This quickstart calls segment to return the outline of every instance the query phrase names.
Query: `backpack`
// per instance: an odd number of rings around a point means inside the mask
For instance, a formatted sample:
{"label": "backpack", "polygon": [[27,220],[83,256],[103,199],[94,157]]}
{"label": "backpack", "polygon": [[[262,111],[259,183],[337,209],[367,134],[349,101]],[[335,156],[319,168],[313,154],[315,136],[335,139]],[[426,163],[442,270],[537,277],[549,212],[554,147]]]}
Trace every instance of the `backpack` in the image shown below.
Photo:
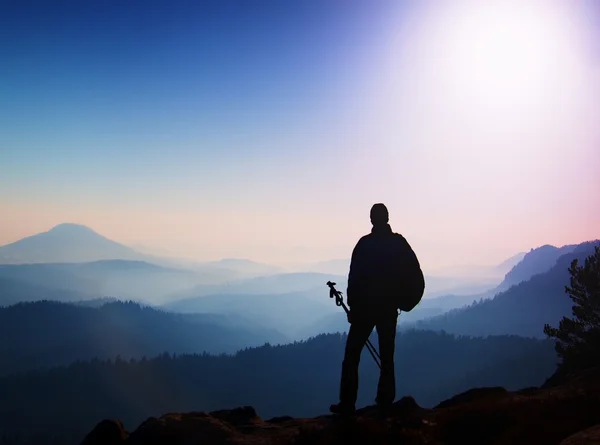
{"label": "backpack", "polygon": [[404,253],[398,274],[402,276],[401,287],[395,294],[397,300],[396,302],[398,309],[404,312],[409,312],[417,306],[423,297],[425,288],[425,279],[419,262],[413,250],[405,238],[399,234],[394,234],[399,238],[399,242]]}

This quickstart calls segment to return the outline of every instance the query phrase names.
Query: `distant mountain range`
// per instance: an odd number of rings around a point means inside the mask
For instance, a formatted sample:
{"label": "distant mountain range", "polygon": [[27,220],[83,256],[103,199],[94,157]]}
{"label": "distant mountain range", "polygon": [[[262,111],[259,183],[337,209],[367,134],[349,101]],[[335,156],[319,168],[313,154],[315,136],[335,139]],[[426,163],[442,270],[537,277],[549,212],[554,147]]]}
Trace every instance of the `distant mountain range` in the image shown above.
{"label": "distant mountain range", "polygon": [[247,277],[252,276],[260,276],[280,274],[286,272],[283,268],[245,259],[230,258],[227,258],[216,261],[199,263],[200,267],[207,269],[231,270],[239,272]]}
{"label": "distant mountain range", "polygon": [[[0,264],[78,263],[114,260],[139,261],[173,269],[188,269],[202,274],[201,285],[212,285],[230,283],[235,280],[264,276],[269,276],[288,273],[313,273],[340,276],[348,276],[350,259],[336,259],[306,264],[299,264],[285,268],[252,261],[247,259],[229,258],[216,261],[201,262],[155,255],[139,252],[132,248],[111,240],[89,228],[78,224],[65,223],[60,224],[45,232],[30,236],[10,244],[0,247]],[[437,276],[427,275],[426,297],[432,297],[450,293],[477,293],[495,286],[500,282],[501,277],[496,270],[495,274],[482,274],[473,268],[470,274]],[[218,292],[215,287],[211,293]]]}
{"label": "distant mountain range", "polygon": [[171,301],[217,294],[247,295],[264,294],[279,294],[319,289],[317,295],[326,297],[328,291],[325,283],[329,280],[337,280],[343,286],[346,278],[319,274],[284,274],[253,278],[239,279],[215,285],[213,277],[206,269],[196,270],[168,268],[140,261],[112,260],[104,260],[85,263],[50,263],[15,265],[0,265],[0,306],[5,306],[19,302],[34,301],[45,299],[65,302],[110,297],[135,300],[158,305]]}
{"label": "distant mountain range", "polygon": [[46,232],[40,233],[0,247],[0,263],[7,264],[25,264],[29,263],[86,262],[110,259],[139,260],[147,260],[150,256],[139,253],[128,247],[113,241],[97,233],[88,227],[76,224],[64,223],[56,226]]}
{"label": "distant mountain range", "polygon": [[337,283],[339,289],[345,291],[347,281],[346,277],[329,274],[315,273],[284,273],[280,274],[234,280],[228,283],[204,285],[200,285],[172,295],[173,300],[178,300],[198,297],[216,294],[239,295],[267,294],[280,294],[292,292],[305,291],[320,289],[321,293],[327,293],[328,289],[326,285],[327,281],[333,281]]}
{"label": "distant mountain range", "polygon": [[124,299],[142,300],[148,302],[157,302],[174,292],[192,287],[203,282],[214,282],[214,276],[206,272],[168,268],[140,261],[114,260],[103,260],[85,263],[48,263],[17,265],[0,265],[0,305],[5,305],[20,301],[33,301],[47,298],[48,293],[54,295],[53,301],[72,301],[109,296]]}
{"label": "distant mountain range", "polygon": [[[323,285],[327,279],[339,282],[337,288],[345,293],[347,280],[342,276],[331,276],[314,273],[308,274],[296,273],[236,281],[227,286],[221,285],[200,287],[184,292],[190,295],[165,305],[169,310],[184,312],[244,313],[257,322],[262,321],[292,337],[300,339],[331,332],[347,332],[349,326],[342,310],[327,301],[327,288]],[[494,312],[478,315],[477,322],[483,326],[482,335],[487,335],[487,329],[496,334],[514,334],[544,336],[539,325],[544,320],[558,320],[570,307],[570,302],[563,292],[568,280],[566,276],[570,255],[560,256],[551,264],[544,253],[550,252],[545,245],[528,253],[511,258],[503,267],[516,261],[519,256],[523,258],[506,274],[509,280],[517,276],[525,280],[524,287],[537,296],[551,294],[555,296],[550,305],[538,299],[532,308],[526,305],[519,309],[521,315],[510,316],[515,320],[524,316],[523,327],[516,322],[511,324],[502,318],[501,308],[495,306],[506,297],[499,295],[492,306],[500,313],[497,319]],[[402,313],[399,318],[399,326],[406,328],[417,326],[424,329],[438,329],[441,320],[462,312],[457,308],[466,308],[465,320],[469,319],[472,308],[487,304],[489,299],[498,294],[523,292],[521,287],[503,282],[499,285],[483,288],[483,292],[467,294],[450,294],[435,298],[425,298],[411,313]],[[584,243],[578,246],[563,248],[554,248],[553,252],[570,252],[584,257],[592,251],[593,243]],[[479,332],[465,321],[464,326],[458,333]],[[441,285],[434,280],[444,280],[437,277],[427,277],[427,285]],[[290,293],[303,284],[306,288],[302,292]],[[452,281],[448,276],[445,284],[447,288]],[[534,309],[538,304],[546,306],[540,310]],[[514,303],[510,310],[515,311],[519,308]],[[454,332],[453,328],[448,327],[448,332]],[[533,273],[542,271],[542,275]]]}
{"label": "distant mountain range", "polygon": [[[593,253],[593,248],[600,241],[592,241],[579,244],[561,247],[543,246],[523,255],[522,260],[511,268],[503,282],[480,293],[442,295],[434,298],[424,298],[410,313],[401,313],[399,319],[399,329],[422,329],[443,330],[453,333],[469,335],[511,334],[543,337],[543,324],[550,321],[556,324],[563,315],[570,315],[571,301],[564,292],[564,286],[569,283],[568,268],[573,257],[582,260]],[[318,316],[301,331],[301,339],[322,333],[347,332],[348,326],[346,319],[338,314],[325,313]],[[426,279],[427,286],[432,278]],[[515,261],[517,255],[509,261]],[[511,284],[519,280],[519,284]]]}
{"label": "distant mountain range", "polygon": [[596,241],[583,242],[585,243],[558,247],[547,245],[532,249],[527,253],[521,253],[512,257],[498,266],[498,270],[505,270],[510,264],[514,264],[510,269],[506,271],[504,278],[501,283],[482,292],[471,293],[467,294],[455,292],[435,298],[423,300],[419,306],[431,308],[433,307],[442,308],[446,310],[458,308],[477,300],[490,298],[518,284],[529,280],[536,275],[546,273],[556,265],[560,258],[566,254],[574,252],[578,249],[586,249],[586,246],[593,245]]}
{"label": "distant mountain range", "polygon": [[92,262],[104,260],[117,260],[140,261],[166,267],[191,269],[204,273],[207,277],[212,274],[213,282],[220,282],[238,278],[243,278],[285,272],[282,268],[277,267],[244,259],[223,259],[218,261],[202,262],[143,253],[125,245],[111,240],[88,227],[82,225],[70,223],[62,223],[45,232],[39,233],[0,247],[0,264],[68,263],[75,263]]}
{"label": "distant mountain range", "polygon": [[[307,328],[312,322],[325,314],[337,314],[345,320],[342,309],[336,306],[334,301],[328,297],[328,288],[323,285],[308,291],[260,294],[215,294],[174,301],[163,306],[165,310],[181,313],[207,313],[220,314],[228,316],[239,315],[258,325],[270,327],[293,339],[303,338]],[[311,332],[311,334],[317,335],[321,332]]]}
{"label": "distant mountain range", "polygon": [[496,265],[461,265],[445,267],[433,270],[429,273],[439,277],[459,277],[482,278],[498,278],[502,279],[505,275],[523,259],[526,254],[525,252],[521,252],[505,260],[501,263]]}
{"label": "distant mountain range", "polygon": [[86,226],[70,223],[61,223],[45,232],[39,233],[0,247],[0,264],[75,263],[92,262],[104,260],[118,260],[141,261],[166,267],[198,269],[207,272],[211,272],[218,278],[223,280],[284,272],[281,268],[244,259],[224,259],[217,261],[203,262],[145,253],[109,239]]}
{"label": "distant mountain range", "polygon": [[[20,302],[46,300],[69,302],[99,301],[103,298],[127,299],[163,307],[168,310],[187,313],[210,312],[231,315],[244,313],[254,322],[262,322],[282,330],[287,335],[304,337],[326,332],[347,330],[347,323],[343,314],[329,299],[325,283],[330,280],[337,282],[337,288],[346,293],[348,260],[339,259],[317,263],[307,267],[313,272],[286,273],[285,269],[244,259],[229,258],[217,261],[198,263],[189,262],[183,267],[175,266],[176,260],[143,254],[98,234],[89,228],[74,224],[61,224],[46,232],[0,247],[0,259],[9,262],[26,264],[0,264],[0,307]],[[486,267],[456,276],[426,276],[426,298],[410,313],[401,314],[400,323],[409,325],[427,319],[438,324],[442,314],[507,291],[515,292],[514,286],[546,273],[565,255],[577,251],[577,244],[558,247],[545,245],[513,256],[497,266]],[[504,271],[504,280],[499,276]]]}
{"label": "distant mountain range", "polygon": [[533,249],[525,255],[521,261],[506,274],[504,280],[497,290],[506,290],[512,286],[528,280],[535,275],[546,272],[552,268],[560,257],[573,251],[579,246],[575,244],[573,245],[567,245],[560,247],[546,245]]}
{"label": "distant mountain range", "polygon": [[20,302],[47,300],[69,302],[109,297],[142,301],[153,304],[161,304],[167,301],[213,294],[278,294],[303,291],[320,286],[326,294],[325,283],[332,278],[344,282],[343,277],[321,274],[286,274],[281,268],[244,259],[230,258],[208,262],[180,262],[175,259],[157,257],[137,252],[129,247],[111,240],[84,226],[73,224],[60,224],[49,231],[28,237],[0,248],[0,307]]}
{"label": "distant mountain range", "polygon": [[[567,252],[556,258],[553,265],[541,273],[533,273],[540,271],[549,264],[547,256],[537,253],[532,256],[541,262],[530,261],[524,265],[522,271],[514,267],[512,277],[529,277],[528,279],[499,292],[492,299],[483,299],[468,306],[450,311],[438,316],[408,324],[407,328],[415,327],[419,329],[442,331],[462,335],[480,336],[508,334],[544,338],[543,327],[546,322],[557,326],[562,316],[570,316],[573,303],[565,292],[565,288],[569,283],[570,276],[568,270],[572,260],[577,259],[581,262],[594,253],[594,247],[600,244],[599,240],[568,247],[560,252]],[[544,248],[540,251],[556,253],[557,250]]]}

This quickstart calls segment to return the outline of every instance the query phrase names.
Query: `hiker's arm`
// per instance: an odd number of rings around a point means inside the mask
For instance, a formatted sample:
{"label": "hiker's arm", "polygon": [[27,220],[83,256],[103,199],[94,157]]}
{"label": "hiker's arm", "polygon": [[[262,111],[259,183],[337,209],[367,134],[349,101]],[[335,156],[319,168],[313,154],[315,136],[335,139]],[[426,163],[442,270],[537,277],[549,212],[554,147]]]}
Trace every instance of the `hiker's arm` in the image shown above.
{"label": "hiker's arm", "polygon": [[361,297],[357,297],[361,284],[364,266],[362,265],[363,249],[363,242],[362,238],[356,245],[352,253],[348,278],[347,297],[347,303],[350,308],[356,299]]}

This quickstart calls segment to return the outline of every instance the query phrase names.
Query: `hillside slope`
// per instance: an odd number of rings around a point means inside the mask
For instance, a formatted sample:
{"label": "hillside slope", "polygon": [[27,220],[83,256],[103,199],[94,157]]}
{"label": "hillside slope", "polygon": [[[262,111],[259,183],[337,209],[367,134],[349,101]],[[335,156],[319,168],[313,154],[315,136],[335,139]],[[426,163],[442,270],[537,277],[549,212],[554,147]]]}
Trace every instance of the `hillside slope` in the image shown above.
{"label": "hillside slope", "polygon": [[167,351],[173,353],[232,353],[245,347],[262,345],[266,342],[286,342],[287,338],[278,332],[248,322],[212,314],[171,314],[134,303],[112,302],[95,308],[54,302],[43,301],[34,303],[25,303],[0,309],[0,375],[44,367],[66,365],[78,360],[87,360],[95,358],[112,358],[119,355],[123,358],[153,356]]}
{"label": "hillside slope", "polygon": [[531,337],[544,337],[543,328],[545,322],[556,326],[563,316],[570,316],[573,303],[565,292],[565,286],[569,284],[569,276],[568,268],[572,260],[576,258],[582,261],[594,252],[594,246],[599,245],[600,242],[589,242],[577,246],[573,251],[558,258],[552,268],[547,272],[535,275],[528,280],[497,294],[494,298],[480,301],[464,308],[453,310],[441,315],[412,323],[408,323],[401,327],[444,331],[455,334],[480,336],[509,334]]}
{"label": "hillside slope", "polygon": [[529,280],[534,276],[548,271],[555,266],[557,261],[562,256],[574,252],[578,245],[574,244],[557,247],[550,245],[546,245],[530,250],[505,276],[503,281],[495,291],[502,291],[520,283]]}
{"label": "hillside slope", "polygon": [[82,300],[91,300],[99,297],[100,294],[91,294],[86,291],[78,291],[70,289],[47,287],[37,284],[30,283],[26,281],[1,276],[0,270],[0,308],[23,302],[30,302],[44,300],[49,300],[63,302],[68,302]]}

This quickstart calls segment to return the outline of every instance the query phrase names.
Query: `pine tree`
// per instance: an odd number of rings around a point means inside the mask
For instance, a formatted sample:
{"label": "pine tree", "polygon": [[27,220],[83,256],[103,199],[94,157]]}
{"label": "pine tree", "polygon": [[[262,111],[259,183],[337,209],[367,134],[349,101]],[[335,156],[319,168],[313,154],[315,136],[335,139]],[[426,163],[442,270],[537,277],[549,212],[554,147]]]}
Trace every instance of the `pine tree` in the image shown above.
{"label": "pine tree", "polygon": [[575,304],[572,308],[572,318],[562,317],[558,329],[546,324],[543,332],[550,337],[555,338],[555,349],[558,355],[562,360],[560,367],[566,370],[574,370],[587,368],[593,366],[600,365],[600,246],[595,246],[595,253],[586,258],[585,265],[579,266],[577,259],[573,260],[569,268],[570,276],[570,286],[565,287],[566,292]]}

